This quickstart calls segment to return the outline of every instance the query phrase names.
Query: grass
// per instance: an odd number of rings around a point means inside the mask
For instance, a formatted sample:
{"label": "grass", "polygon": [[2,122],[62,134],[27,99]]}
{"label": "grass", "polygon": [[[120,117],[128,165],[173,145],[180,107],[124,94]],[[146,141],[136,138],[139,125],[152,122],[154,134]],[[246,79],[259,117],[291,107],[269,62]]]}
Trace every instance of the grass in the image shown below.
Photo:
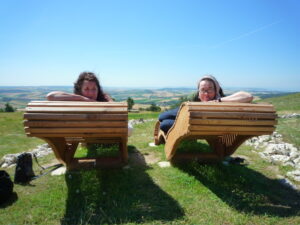
{"label": "grass", "polygon": [[177,153],[187,153],[185,152],[193,153],[210,152],[212,152],[212,150],[208,144],[205,140],[200,140],[194,139],[196,140],[183,140],[179,145],[177,149]]}
{"label": "grass", "polygon": [[267,102],[273,104],[275,107],[276,111],[281,112],[292,112],[299,113],[300,111],[300,93],[294,93],[296,94],[292,94],[278,97],[272,98],[268,98],[257,101],[260,102]]}
{"label": "grass", "polygon": [[22,152],[23,151],[27,151],[34,148],[39,144],[43,143],[45,142],[37,138],[28,138],[24,132],[23,123],[23,113],[21,112],[15,112],[13,113],[0,113],[0,158],[7,154],[14,153]]}
{"label": "grass", "polygon": [[277,127],[277,132],[280,132],[278,133],[283,134],[284,141],[288,142],[289,143],[293,143],[296,147],[300,148],[300,118],[290,118],[286,119],[279,119],[278,121],[279,125]]}
{"label": "grass", "polygon": [[[47,175],[33,181],[28,185],[14,185],[14,197],[7,203],[0,206],[0,224],[125,224],[246,224],[300,224],[300,193],[285,187],[278,182],[277,175],[291,168],[279,168],[263,160],[248,146],[242,145],[235,154],[247,157],[247,163],[242,165],[230,164],[226,166],[221,163],[211,164],[200,164],[193,161],[185,164],[177,164],[167,168],[160,168],[156,162],[165,160],[163,145],[156,147],[150,147],[148,143],[153,142],[153,131],[155,120],[135,125],[133,135],[128,139],[129,159],[129,167],[111,170],[97,169],[68,172],[61,176],[53,176]],[[18,152],[30,149],[30,145],[36,145],[43,142],[35,138],[28,138],[23,134],[22,113],[15,113],[0,114],[1,139],[0,152],[3,156],[7,145],[2,145],[4,138],[14,134],[15,140],[10,143],[10,152]],[[290,119],[280,119],[277,130],[282,131],[285,137],[289,137],[287,128],[293,127],[294,131],[299,131],[299,123]],[[202,147],[208,151],[206,142],[184,142],[180,147],[182,151]],[[129,119],[156,119],[158,114],[154,113],[137,114],[129,114]],[[114,146],[100,146],[100,150],[92,149],[92,153],[103,154],[116,151]],[[42,164],[46,164],[54,160],[54,155],[49,155],[39,160]],[[299,137],[299,132],[290,136],[291,143],[295,144]],[[79,149],[76,156],[81,157],[88,153],[83,149]],[[146,163],[151,157],[157,160],[152,164]],[[14,168],[8,168],[8,172],[13,178]],[[36,174],[38,169],[34,162]]]}
{"label": "grass", "polygon": [[129,113],[128,119],[130,120],[131,119],[138,119],[142,118],[143,119],[157,119],[160,113],[161,112],[141,112],[139,113]]}
{"label": "grass", "polygon": [[74,156],[76,158],[86,158],[105,157],[109,157],[118,156],[119,150],[119,145],[117,144],[90,144],[87,146],[79,146]]}
{"label": "grass", "polygon": [[[276,110],[278,115],[285,114],[300,113],[300,93],[294,93],[296,94],[292,94],[273,98],[268,98],[258,101],[259,102],[265,102],[273,104]],[[299,148],[300,146],[300,117],[297,118],[293,117],[295,118],[280,119],[279,117],[278,122],[277,131],[284,136],[283,137],[283,138],[285,142],[292,143],[297,147]]]}

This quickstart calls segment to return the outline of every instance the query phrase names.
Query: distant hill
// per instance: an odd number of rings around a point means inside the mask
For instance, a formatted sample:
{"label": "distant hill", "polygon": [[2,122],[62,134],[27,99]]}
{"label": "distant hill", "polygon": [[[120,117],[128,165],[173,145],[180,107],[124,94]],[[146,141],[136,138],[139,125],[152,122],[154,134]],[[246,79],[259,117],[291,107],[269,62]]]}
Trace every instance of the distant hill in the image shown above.
{"label": "distant hill", "polygon": [[294,111],[292,112],[300,111],[300,93],[292,93],[294,94],[290,94],[282,96],[269,98],[262,99],[257,102],[266,102],[270,103],[274,105],[277,111]]}
{"label": "distant hill", "polygon": [[[126,101],[128,97],[133,98],[136,104],[143,105],[148,105],[154,103],[162,107],[167,107],[176,103],[177,103],[179,98],[183,96],[191,96],[196,92],[195,88],[160,88],[156,89],[121,88],[116,88],[104,87],[104,91],[108,93],[117,101]],[[6,102],[8,102],[15,108],[21,109],[25,107],[27,103],[33,100],[45,100],[47,93],[57,90],[62,91],[69,92],[73,92],[73,87],[69,86],[21,86],[10,87],[0,86],[0,108],[3,108]],[[291,94],[288,92],[283,92],[269,91],[257,89],[251,89],[251,91],[249,90],[257,99],[263,99],[276,96],[285,96]],[[227,96],[237,90],[231,89],[225,89],[224,91]]]}
{"label": "distant hill", "polygon": [[8,87],[4,86],[0,86],[0,108],[3,108],[6,102],[8,102],[15,108],[19,108],[17,109],[24,108],[30,100],[45,100],[46,95],[50,92],[55,90],[60,91],[72,92],[73,87],[63,86],[10,86]]}

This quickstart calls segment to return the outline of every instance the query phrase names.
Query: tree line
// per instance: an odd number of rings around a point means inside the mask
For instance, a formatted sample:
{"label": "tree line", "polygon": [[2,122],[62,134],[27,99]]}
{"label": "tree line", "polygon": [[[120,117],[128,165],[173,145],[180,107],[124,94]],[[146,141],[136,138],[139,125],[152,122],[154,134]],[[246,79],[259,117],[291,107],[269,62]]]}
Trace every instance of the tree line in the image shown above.
{"label": "tree line", "polygon": [[0,112],[13,112],[16,110],[8,103],[6,103],[4,108],[0,108]]}
{"label": "tree line", "polygon": [[[139,110],[144,111],[150,111],[157,112],[161,111],[161,108],[154,103],[152,103],[149,107],[145,108],[139,108]],[[135,104],[133,99],[130,97],[128,97],[127,100],[128,109],[129,111],[133,109],[133,105]]]}

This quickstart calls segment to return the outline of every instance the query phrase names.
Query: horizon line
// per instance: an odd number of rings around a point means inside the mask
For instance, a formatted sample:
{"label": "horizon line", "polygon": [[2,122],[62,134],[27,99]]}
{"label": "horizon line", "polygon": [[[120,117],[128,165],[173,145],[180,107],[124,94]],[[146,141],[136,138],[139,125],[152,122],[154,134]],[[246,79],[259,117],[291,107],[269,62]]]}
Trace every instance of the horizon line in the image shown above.
{"label": "horizon line", "polygon": [[[133,87],[125,86],[101,86],[105,89],[107,88],[110,89],[197,89],[193,86],[163,86],[159,87],[147,86],[142,86],[138,87],[132,86]],[[276,88],[252,87],[235,86],[237,87],[231,86],[224,86],[223,88],[224,90],[228,89],[232,89],[237,90],[235,89],[246,90],[255,90],[266,91],[293,92],[300,92],[300,90],[298,90],[291,88],[290,89],[284,88]],[[71,85],[0,85],[0,88],[6,88],[25,87],[64,87],[73,88],[73,86]]]}

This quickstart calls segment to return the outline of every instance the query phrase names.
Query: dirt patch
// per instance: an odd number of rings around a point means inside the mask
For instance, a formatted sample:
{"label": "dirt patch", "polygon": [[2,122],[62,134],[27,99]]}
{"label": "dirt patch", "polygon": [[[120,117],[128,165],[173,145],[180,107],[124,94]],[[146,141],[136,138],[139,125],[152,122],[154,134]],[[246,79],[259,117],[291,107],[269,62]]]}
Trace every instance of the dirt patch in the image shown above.
{"label": "dirt patch", "polygon": [[276,174],[278,174],[276,175],[280,174],[279,168],[277,166],[271,165],[269,166],[267,166],[266,169],[267,171],[271,171]]}
{"label": "dirt patch", "polygon": [[130,153],[129,156],[129,163],[132,165],[141,166],[145,166],[157,163],[160,159],[153,153],[146,153],[142,154],[140,151],[136,150],[135,151]]}

